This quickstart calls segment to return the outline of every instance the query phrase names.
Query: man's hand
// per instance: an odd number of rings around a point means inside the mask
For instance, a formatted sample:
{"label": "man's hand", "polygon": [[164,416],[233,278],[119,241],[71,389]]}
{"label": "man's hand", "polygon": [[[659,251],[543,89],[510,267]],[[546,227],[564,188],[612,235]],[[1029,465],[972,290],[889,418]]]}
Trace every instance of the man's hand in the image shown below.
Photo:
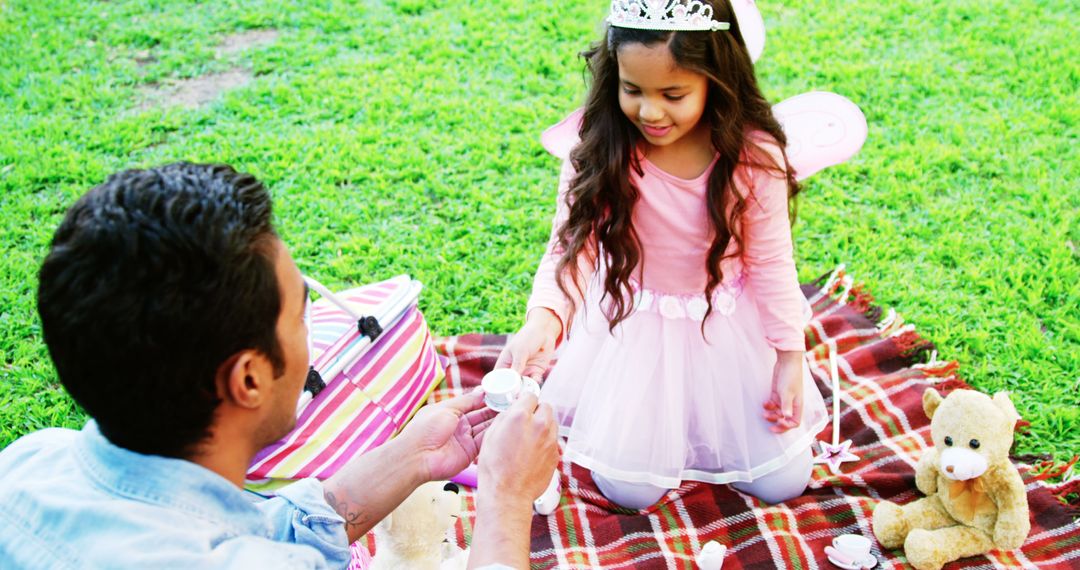
{"label": "man's hand", "polygon": [[482,447],[478,461],[477,516],[469,562],[470,569],[498,563],[515,568],[529,568],[529,530],[532,519],[532,504],[545,490],[555,474],[559,455],[556,426],[550,405],[539,405],[534,395],[524,391],[514,402],[510,409],[496,417],[484,434]]}
{"label": "man's hand", "polygon": [[444,480],[458,474],[477,458],[479,451],[479,436],[497,413],[484,407],[482,390],[474,390],[473,392],[434,404],[422,407],[398,437],[405,448],[420,454],[426,480]]}
{"label": "man's hand", "polygon": [[557,466],[559,454],[557,439],[557,430],[552,410],[547,404],[539,405],[534,394],[522,392],[509,409],[494,420],[485,435],[478,463],[478,489],[494,489],[503,500],[523,499],[530,505],[547,487]]}
{"label": "man's hand", "polygon": [[400,434],[385,444],[355,458],[324,482],[324,493],[328,504],[343,517],[350,543],[358,539],[394,509],[421,484],[428,481],[447,479],[457,474],[477,457],[479,444],[478,437],[495,413],[484,408],[482,391],[477,390],[472,393],[422,408]]}

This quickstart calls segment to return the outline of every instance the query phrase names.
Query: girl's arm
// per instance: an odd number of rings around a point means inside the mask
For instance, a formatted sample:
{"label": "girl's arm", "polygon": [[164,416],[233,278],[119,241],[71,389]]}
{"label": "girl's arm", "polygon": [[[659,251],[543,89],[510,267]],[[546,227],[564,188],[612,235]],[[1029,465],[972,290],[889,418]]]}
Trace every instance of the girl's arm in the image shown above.
{"label": "girl's arm", "polygon": [[562,252],[558,250],[558,230],[570,215],[566,201],[569,185],[575,173],[568,159],[563,165],[560,177],[556,214],[553,223],[548,244],[535,275],[532,293],[527,305],[526,322],[518,332],[511,337],[496,362],[495,368],[509,367],[521,374],[532,378],[540,382],[549,365],[557,344],[564,335],[575,308],[580,304],[585,281],[593,273],[594,265],[587,260],[587,255],[579,255],[582,292],[571,286],[568,292],[574,297],[569,300],[559,287],[556,269]]}
{"label": "girl's arm", "polygon": [[[805,352],[804,330],[809,318],[805,299],[800,289],[793,254],[793,247],[788,206],[788,189],[786,179],[779,175],[756,167],[753,172],[752,197],[748,201],[744,218],[744,257],[748,280],[757,297],[757,306],[764,325],[768,343],[779,352]],[[762,145],[779,164],[784,164],[778,146],[773,143]]]}
{"label": "girl's arm", "polygon": [[[770,395],[764,405],[764,418],[772,424],[771,431],[779,433],[798,427],[802,422],[803,408],[805,340],[804,332],[810,313],[800,289],[794,262],[788,203],[788,189],[786,177],[760,167],[752,169],[751,192],[743,218],[744,254],[748,282],[756,297],[757,307],[765,330],[767,342],[776,350],[777,358],[772,377]],[[773,143],[763,143],[763,147],[778,164],[784,164],[779,148]]]}
{"label": "girl's arm", "polygon": [[582,301],[582,294],[589,278],[595,269],[595,261],[587,255],[579,255],[579,270],[582,278],[580,291],[571,285],[569,291],[573,298],[568,300],[559,287],[556,272],[556,268],[562,252],[558,250],[558,231],[568,218],[569,210],[566,201],[569,185],[575,173],[570,161],[566,160],[563,164],[560,175],[556,212],[552,225],[548,245],[535,274],[532,292],[527,305],[526,320],[538,313],[537,317],[547,321],[548,311],[558,319],[556,341],[564,335],[570,316]]}

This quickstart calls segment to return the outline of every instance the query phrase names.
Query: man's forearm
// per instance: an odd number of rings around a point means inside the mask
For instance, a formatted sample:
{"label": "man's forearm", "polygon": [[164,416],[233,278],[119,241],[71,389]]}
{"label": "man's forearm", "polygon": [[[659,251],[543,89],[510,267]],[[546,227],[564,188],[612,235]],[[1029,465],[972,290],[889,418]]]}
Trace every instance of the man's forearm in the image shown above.
{"label": "man's forearm", "polygon": [[529,565],[530,537],[530,528],[532,517],[532,501],[525,499],[499,496],[493,491],[487,493],[481,488],[478,493],[477,502],[477,517],[472,540],[468,568],[473,569],[495,564],[505,565],[515,569],[527,569]]}
{"label": "man's forearm", "polygon": [[353,460],[324,482],[325,497],[330,506],[343,517],[350,544],[365,534],[399,505],[421,484],[425,482],[421,457],[415,450],[406,449],[396,438]]}

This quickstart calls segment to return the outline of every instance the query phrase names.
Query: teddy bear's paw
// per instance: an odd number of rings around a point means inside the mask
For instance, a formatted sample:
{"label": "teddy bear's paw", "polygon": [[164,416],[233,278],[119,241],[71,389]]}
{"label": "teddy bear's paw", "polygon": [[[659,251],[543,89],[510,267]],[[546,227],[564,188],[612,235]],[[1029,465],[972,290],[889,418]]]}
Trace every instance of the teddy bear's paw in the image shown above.
{"label": "teddy bear's paw", "polygon": [[873,513],[872,522],[873,532],[882,546],[888,549],[894,549],[903,545],[910,529],[909,524],[900,506],[888,501],[883,501],[876,506]]}
{"label": "teddy bear's paw", "polygon": [[1021,547],[1026,540],[1030,530],[1017,526],[1013,527],[1003,528],[998,528],[993,535],[993,540],[995,547],[1004,550],[1013,550]]}
{"label": "teddy bear's paw", "polygon": [[918,570],[940,570],[948,560],[948,544],[938,544],[934,532],[923,529],[914,529],[908,535],[904,543],[904,551],[909,563]]}

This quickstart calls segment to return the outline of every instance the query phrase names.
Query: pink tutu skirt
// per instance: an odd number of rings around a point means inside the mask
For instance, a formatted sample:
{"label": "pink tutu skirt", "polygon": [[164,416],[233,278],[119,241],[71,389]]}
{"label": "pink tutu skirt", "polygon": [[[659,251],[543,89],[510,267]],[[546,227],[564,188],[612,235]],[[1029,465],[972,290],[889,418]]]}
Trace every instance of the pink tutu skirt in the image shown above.
{"label": "pink tutu skirt", "polygon": [[828,420],[824,403],[804,363],[804,414],[800,427],[775,435],[762,414],[771,389],[775,350],[767,344],[752,288],[740,279],[716,289],[713,300],[713,312],[705,323],[703,338],[701,324],[706,305],[704,295],[670,295],[646,289],[636,289],[636,310],[611,333],[600,304],[602,289],[593,283],[542,389],[541,400],[552,405],[566,441],[565,458],[611,479],[675,488],[686,480],[719,483],[751,481],[784,466],[791,459],[807,449]]}

